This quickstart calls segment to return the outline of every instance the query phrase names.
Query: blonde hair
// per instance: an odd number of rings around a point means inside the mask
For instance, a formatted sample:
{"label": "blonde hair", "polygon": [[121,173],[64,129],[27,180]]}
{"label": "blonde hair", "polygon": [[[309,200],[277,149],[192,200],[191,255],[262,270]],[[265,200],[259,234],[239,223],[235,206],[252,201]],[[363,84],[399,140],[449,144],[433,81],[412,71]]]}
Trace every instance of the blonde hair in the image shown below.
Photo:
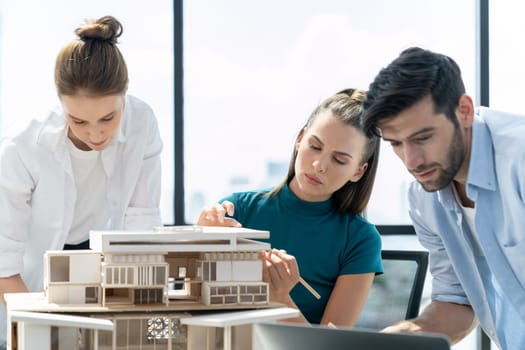
{"label": "blonde hair", "polygon": [[59,97],[63,95],[74,95],[80,93],[96,96],[114,95],[125,93],[128,81],[128,73],[125,61],[120,51],[117,47],[117,39],[122,35],[123,29],[121,23],[112,16],[105,16],[96,20],[86,20],[84,25],[77,28],[74,33],[79,37],[61,49],[56,59],[55,70],[55,83]]}

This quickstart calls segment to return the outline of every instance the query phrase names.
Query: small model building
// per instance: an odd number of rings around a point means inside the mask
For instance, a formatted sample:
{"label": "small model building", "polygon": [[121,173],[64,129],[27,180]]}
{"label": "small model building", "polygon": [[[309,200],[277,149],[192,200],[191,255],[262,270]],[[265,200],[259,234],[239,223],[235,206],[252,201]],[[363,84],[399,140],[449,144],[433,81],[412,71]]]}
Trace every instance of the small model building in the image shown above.
{"label": "small model building", "polygon": [[185,226],[181,226],[149,232],[136,232],[92,231],[90,235],[90,250],[68,251],[47,251],[44,258],[44,292],[50,303],[73,305],[96,304],[104,307],[112,305],[169,304],[169,299],[200,300],[204,305],[265,304],[269,303],[268,284],[262,281],[262,261],[258,259],[258,250],[268,250],[269,244],[246,239],[240,235],[250,234],[264,238],[268,236],[268,232],[244,229],[229,230],[224,228]]}
{"label": "small model building", "polygon": [[[268,284],[262,281],[262,261],[258,259],[258,251],[271,249],[269,244],[252,239],[267,239],[270,232],[240,228],[186,226],[159,227],[153,231],[91,231],[90,236],[90,250],[64,251],[47,251],[44,257],[44,293],[22,293],[7,295],[8,319],[8,349],[34,349],[29,344],[38,345],[38,349],[143,349],[186,349],[212,349],[251,348],[245,341],[232,341],[232,327],[250,324],[258,320],[271,320],[292,317],[298,314],[297,310],[270,305]],[[214,327],[210,322],[211,311],[216,319]],[[216,327],[223,328],[223,334],[217,333]],[[34,334],[41,339],[34,343]],[[229,313],[216,313],[227,309]],[[255,309],[243,314],[248,309]]]}

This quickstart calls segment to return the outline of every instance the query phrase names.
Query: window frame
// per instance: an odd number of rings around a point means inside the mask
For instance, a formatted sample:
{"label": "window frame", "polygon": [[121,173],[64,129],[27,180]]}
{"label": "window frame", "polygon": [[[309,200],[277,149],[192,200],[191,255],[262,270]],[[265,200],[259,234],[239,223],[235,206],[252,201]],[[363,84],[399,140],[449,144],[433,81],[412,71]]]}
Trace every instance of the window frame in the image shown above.
{"label": "window frame", "polygon": [[[186,224],[184,218],[184,153],[183,102],[184,98],[183,89],[183,0],[173,0],[174,18],[174,101],[174,139],[174,204],[173,209],[174,225],[180,225]],[[476,64],[477,77],[476,82],[478,105],[489,106],[489,98],[490,94],[489,83],[489,0],[476,0],[476,56],[478,60]],[[413,225],[378,225],[377,228],[382,235],[416,235]],[[481,350],[489,350],[491,346],[490,338],[482,331],[480,331],[480,341],[477,347]]]}
{"label": "window frame", "polygon": [[[184,96],[183,85],[184,81],[183,52],[184,41],[183,36],[183,0],[173,0],[174,52],[174,134],[174,196],[173,215],[174,221],[173,225],[186,225],[184,208],[185,204],[184,192]],[[488,13],[489,7],[488,0],[476,0],[476,30],[477,36],[476,41],[477,73],[476,86],[479,98],[478,104],[489,107],[489,18]],[[384,235],[405,234],[415,235],[415,231],[412,225],[377,225],[379,232]]]}

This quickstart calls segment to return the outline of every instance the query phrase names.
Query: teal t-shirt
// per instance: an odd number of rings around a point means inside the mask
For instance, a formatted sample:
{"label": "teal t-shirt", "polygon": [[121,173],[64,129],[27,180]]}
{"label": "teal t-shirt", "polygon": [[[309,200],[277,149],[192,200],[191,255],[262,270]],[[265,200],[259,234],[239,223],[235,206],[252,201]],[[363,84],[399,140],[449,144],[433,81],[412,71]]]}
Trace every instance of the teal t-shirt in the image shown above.
{"label": "teal t-shirt", "polygon": [[235,204],[234,218],[247,228],[266,230],[270,231],[270,243],[273,248],[286,250],[290,254],[295,256],[298,263],[301,276],[322,296],[319,301],[299,283],[291,292],[292,298],[308,321],[312,323],[320,323],[324,310],[339,274],[383,273],[381,254],[381,239],[376,227],[360,216],[338,212],[330,200],[322,202],[307,202],[300,199],[286,186],[275,196],[271,197],[265,195],[271,190],[234,193],[220,201],[228,200]]}

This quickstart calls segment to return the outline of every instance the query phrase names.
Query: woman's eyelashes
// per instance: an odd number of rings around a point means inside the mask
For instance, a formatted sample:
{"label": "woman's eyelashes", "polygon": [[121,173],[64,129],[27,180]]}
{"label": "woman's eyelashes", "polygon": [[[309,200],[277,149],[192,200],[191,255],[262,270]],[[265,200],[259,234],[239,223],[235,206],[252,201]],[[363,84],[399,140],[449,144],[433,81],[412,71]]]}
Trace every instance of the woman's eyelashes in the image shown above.
{"label": "woman's eyelashes", "polygon": [[106,117],[100,120],[103,122],[109,122],[113,120],[114,118],[114,114],[110,114],[112,115]]}
{"label": "woman's eyelashes", "polygon": [[[335,162],[340,165],[344,165],[348,162],[346,160],[339,156],[333,156],[332,159]],[[322,147],[318,145],[314,144],[311,144],[309,145],[310,149],[311,149],[317,152],[321,152],[322,151]]]}
{"label": "woman's eyelashes", "polygon": [[[106,117],[105,117],[101,119],[100,118],[100,122],[106,123],[111,122],[114,118],[114,114],[111,115]],[[73,118],[71,118],[76,125],[87,125],[87,123],[86,121]]]}
{"label": "woman's eyelashes", "polygon": [[339,164],[341,165],[345,165],[346,163],[347,162],[337,157],[333,157],[334,161]]}

